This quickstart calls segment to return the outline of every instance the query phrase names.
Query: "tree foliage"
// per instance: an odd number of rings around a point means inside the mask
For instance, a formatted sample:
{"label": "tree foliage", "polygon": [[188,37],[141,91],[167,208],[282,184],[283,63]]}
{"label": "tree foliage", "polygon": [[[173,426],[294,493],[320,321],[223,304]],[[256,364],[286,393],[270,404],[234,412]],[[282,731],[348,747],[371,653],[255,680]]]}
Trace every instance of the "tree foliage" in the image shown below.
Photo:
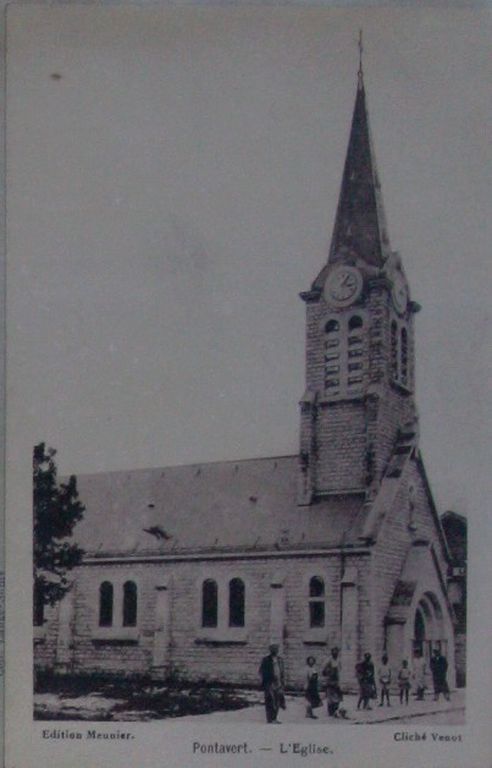
{"label": "tree foliage", "polygon": [[83,551],[79,546],[70,541],[76,523],[82,519],[86,507],[79,501],[76,477],[72,475],[66,483],[58,483],[55,459],[56,450],[46,447],[44,442],[34,446],[33,456],[33,571],[35,590],[43,604],[53,605],[60,600],[71,586],[66,574],[81,562]]}

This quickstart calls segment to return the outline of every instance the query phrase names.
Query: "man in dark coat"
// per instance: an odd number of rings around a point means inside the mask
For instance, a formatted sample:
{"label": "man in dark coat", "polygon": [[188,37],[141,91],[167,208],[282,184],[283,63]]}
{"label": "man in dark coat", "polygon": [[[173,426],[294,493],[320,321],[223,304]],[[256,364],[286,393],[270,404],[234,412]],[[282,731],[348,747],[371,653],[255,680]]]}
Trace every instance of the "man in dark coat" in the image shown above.
{"label": "man in dark coat", "polygon": [[283,660],[279,655],[279,645],[273,644],[269,646],[269,654],[262,659],[259,669],[260,674],[265,697],[265,703],[266,719],[268,723],[281,723],[278,719],[278,712],[280,707],[284,701],[284,695],[283,691],[285,682],[284,677],[284,665]]}
{"label": "man in dark coat", "polygon": [[447,660],[440,652],[437,648],[434,649],[432,657],[430,661],[430,667],[433,679],[434,693],[434,700],[438,700],[440,692],[442,693],[447,701],[450,701],[449,688],[447,681],[447,674],[448,664]]}
{"label": "man in dark coat", "polygon": [[369,703],[372,698],[376,698],[375,674],[375,670],[370,653],[365,653],[363,661],[358,663],[356,666],[356,673],[359,684],[360,690],[359,700],[357,706],[359,710],[362,703],[364,709],[371,709]]}

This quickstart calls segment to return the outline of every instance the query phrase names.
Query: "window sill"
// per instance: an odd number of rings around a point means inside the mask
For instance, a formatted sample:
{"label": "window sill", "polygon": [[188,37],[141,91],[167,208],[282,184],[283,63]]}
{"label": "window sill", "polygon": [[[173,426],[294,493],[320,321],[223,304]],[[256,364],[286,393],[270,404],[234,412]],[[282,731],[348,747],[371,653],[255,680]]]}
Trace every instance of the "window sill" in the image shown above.
{"label": "window sill", "polygon": [[245,629],[241,628],[234,629],[230,628],[204,629],[202,628],[195,639],[195,644],[210,645],[227,645],[241,644],[243,645],[247,643],[247,634]]}
{"label": "window sill", "polygon": [[138,644],[140,634],[138,628],[134,627],[99,627],[94,632],[92,639],[92,643],[99,645],[103,644],[110,645],[133,645]]}

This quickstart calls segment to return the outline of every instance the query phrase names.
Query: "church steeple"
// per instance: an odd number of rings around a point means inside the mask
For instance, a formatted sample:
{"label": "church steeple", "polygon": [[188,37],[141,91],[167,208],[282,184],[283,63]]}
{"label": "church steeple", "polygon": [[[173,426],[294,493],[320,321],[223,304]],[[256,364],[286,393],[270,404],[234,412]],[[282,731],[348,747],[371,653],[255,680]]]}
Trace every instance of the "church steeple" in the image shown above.
{"label": "church steeple", "polygon": [[[390,253],[390,249],[381,190],[371,136],[362,68],[361,62],[358,73],[357,91],[336,216],[328,259],[328,265],[336,262],[358,258],[373,267],[382,267]],[[323,285],[326,270],[323,270],[313,285],[313,289]]]}
{"label": "church steeple", "polygon": [[306,305],[306,388],[301,401],[300,468],[299,504],[309,504],[318,497],[333,494],[362,494],[372,498],[385,472],[400,435],[416,417],[414,397],[414,349],[413,316],[419,306],[410,300],[409,289],[399,254],[390,250],[381,192],[371,139],[362,67],[360,62],[355,103],[336,217],[328,259],[309,290],[300,294]]}
{"label": "church steeple", "polygon": [[382,197],[370,132],[364,83],[360,72],[350,135],[345,163],[338,206],[329,255],[329,262],[336,260],[345,252],[352,252],[373,266],[382,266],[389,252],[389,246]]}

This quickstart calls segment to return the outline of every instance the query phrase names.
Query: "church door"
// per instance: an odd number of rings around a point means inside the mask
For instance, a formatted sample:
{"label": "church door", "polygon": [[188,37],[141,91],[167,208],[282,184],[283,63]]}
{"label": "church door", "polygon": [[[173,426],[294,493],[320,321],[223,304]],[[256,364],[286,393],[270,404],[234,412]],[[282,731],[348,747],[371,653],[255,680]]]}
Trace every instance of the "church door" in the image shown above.
{"label": "church door", "polygon": [[417,652],[425,655],[425,621],[421,610],[417,609],[415,616],[414,627],[414,635],[413,648],[414,654]]}

